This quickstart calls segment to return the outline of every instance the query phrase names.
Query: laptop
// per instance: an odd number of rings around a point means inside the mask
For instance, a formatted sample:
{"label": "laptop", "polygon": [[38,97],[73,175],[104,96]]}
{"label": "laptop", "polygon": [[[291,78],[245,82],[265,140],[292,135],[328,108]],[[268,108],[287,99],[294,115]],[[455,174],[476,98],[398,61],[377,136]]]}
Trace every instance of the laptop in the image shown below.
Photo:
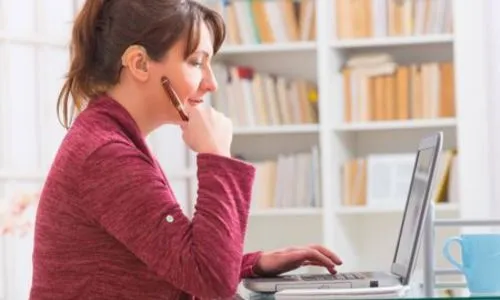
{"label": "laptop", "polygon": [[330,274],[307,274],[289,275],[285,274],[275,277],[243,278],[243,286],[248,290],[261,293],[270,293],[293,289],[330,289],[363,288],[407,286],[411,278],[420,246],[422,231],[434,185],[435,172],[442,147],[443,133],[440,131],[424,137],[419,142],[403,216],[392,262],[387,271],[371,271]]}

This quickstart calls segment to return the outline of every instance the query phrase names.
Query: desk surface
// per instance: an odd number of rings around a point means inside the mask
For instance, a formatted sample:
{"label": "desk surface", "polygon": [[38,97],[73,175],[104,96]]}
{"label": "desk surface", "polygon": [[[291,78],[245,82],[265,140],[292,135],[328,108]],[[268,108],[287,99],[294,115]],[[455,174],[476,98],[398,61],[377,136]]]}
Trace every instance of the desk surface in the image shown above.
{"label": "desk surface", "polygon": [[[471,297],[455,297],[451,298],[443,296],[441,297],[435,297],[431,298],[421,297],[406,297],[400,298],[402,297],[396,298],[377,298],[377,300],[390,300],[395,299],[418,300],[423,300],[446,299],[451,299],[455,300],[457,299],[470,300],[474,299],[481,300],[494,300],[492,299],[498,300],[500,296],[493,296],[475,297],[469,296]],[[274,296],[271,294],[257,294],[253,293],[254,294],[243,295],[234,299],[238,300],[275,300]],[[349,300],[349,298],[343,298],[339,296],[336,296],[328,299],[335,300]],[[355,298],[358,299],[374,299],[366,296],[366,298]],[[326,299],[325,297],[321,299]]]}
{"label": "desk surface", "polygon": [[[415,296],[410,294],[410,295],[403,297],[392,297],[388,296],[385,298],[377,298],[377,300],[403,299],[410,300],[429,300],[446,299],[450,299],[457,300],[455,299],[471,300],[475,299],[480,300],[499,300],[500,296],[475,296],[463,297],[455,296],[451,298],[448,296],[436,296],[431,298],[420,296]],[[239,295],[234,300],[275,300],[274,294],[262,294],[249,291],[245,288],[239,289]],[[334,296],[327,298],[323,295],[320,299],[337,300],[345,300],[349,299],[348,297]],[[353,298],[356,299],[373,299],[368,296],[365,298]]]}

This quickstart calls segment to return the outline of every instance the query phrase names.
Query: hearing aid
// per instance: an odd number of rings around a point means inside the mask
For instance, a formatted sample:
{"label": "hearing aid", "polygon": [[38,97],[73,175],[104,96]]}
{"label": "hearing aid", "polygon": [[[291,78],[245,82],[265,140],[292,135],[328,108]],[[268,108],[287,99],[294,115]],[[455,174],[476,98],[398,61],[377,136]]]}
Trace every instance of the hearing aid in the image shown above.
{"label": "hearing aid", "polygon": [[173,105],[176,109],[180,116],[183,121],[188,121],[189,119],[187,114],[184,109],[183,105],[178,96],[173,89],[171,85],[170,81],[166,76],[162,76],[161,81],[161,83],[167,95],[170,99]]}
{"label": "hearing aid", "polygon": [[147,58],[146,51],[143,46],[137,45],[132,45],[127,48],[125,52],[122,56],[122,65],[125,66],[127,62],[126,61],[128,57],[130,51],[134,50],[135,49],[139,49],[141,53],[141,57],[136,66],[139,69],[145,72],[147,72]]}

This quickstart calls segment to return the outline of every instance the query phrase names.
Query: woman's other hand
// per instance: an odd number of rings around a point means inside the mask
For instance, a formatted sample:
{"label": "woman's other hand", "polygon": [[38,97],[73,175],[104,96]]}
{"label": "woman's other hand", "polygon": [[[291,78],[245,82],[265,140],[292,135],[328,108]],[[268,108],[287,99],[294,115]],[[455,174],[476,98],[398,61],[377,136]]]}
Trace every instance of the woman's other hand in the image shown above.
{"label": "woman's other hand", "polygon": [[188,113],[189,117],[189,121],[181,125],[183,132],[183,140],[192,150],[198,153],[206,153],[220,155],[229,157],[232,138],[232,124],[231,120],[210,106],[206,107],[199,105],[189,107]]}
{"label": "woman's other hand", "polygon": [[296,248],[288,248],[267,252],[263,252],[254,268],[255,273],[260,276],[276,276],[282,273],[294,270],[302,266],[312,265],[313,266],[321,266],[327,268],[330,273],[335,274],[336,272],[336,266],[342,264],[342,262],[338,256],[324,247],[317,245],[313,245],[311,246]]}

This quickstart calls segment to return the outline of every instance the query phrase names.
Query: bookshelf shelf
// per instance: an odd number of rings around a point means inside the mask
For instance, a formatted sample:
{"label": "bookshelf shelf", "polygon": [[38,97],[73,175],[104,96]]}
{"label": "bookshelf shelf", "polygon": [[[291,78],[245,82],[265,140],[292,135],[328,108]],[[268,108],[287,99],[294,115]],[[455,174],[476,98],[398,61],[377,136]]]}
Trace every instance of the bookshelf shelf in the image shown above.
{"label": "bookshelf shelf", "polygon": [[335,49],[367,48],[374,47],[383,47],[406,46],[416,45],[437,44],[447,44],[452,43],[454,39],[452,34],[439,34],[435,35],[409,36],[395,37],[373,38],[366,38],[339,40],[331,43],[331,47]]}
{"label": "bookshelf shelf", "polygon": [[222,56],[232,54],[249,54],[256,53],[254,54],[269,53],[279,53],[281,52],[286,53],[293,52],[314,51],[316,48],[316,42],[291,42],[289,43],[284,43],[262,44],[252,44],[230,45],[222,47],[220,53]]}
{"label": "bookshelf shelf", "polygon": [[271,126],[262,126],[248,127],[234,128],[234,135],[253,135],[276,134],[298,134],[309,133],[314,134],[319,132],[319,126],[316,124],[302,124],[298,125],[293,125]]}
{"label": "bookshelf shelf", "polygon": [[338,126],[334,127],[333,131],[346,132],[371,131],[392,130],[418,129],[429,128],[442,129],[447,128],[451,128],[456,126],[456,122],[455,118],[444,118],[440,119],[419,119],[415,120],[393,121],[383,121],[360,123],[353,123],[345,124]]}
{"label": "bookshelf shelf", "polygon": [[318,216],[322,214],[322,208],[313,208],[305,207],[303,208],[279,208],[261,209],[255,210],[250,213],[251,216],[261,217],[267,216],[271,217],[282,216]]}
{"label": "bookshelf shelf", "polygon": [[69,46],[67,39],[59,38],[35,33],[31,34],[11,34],[4,31],[0,30],[0,41],[8,41],[12,43],[27,44],[33,44],[38,45],[38,44],[55,47],[65,48]]}
{"label": "bookshelf shelf", "polygon": [[[355,206],[352,207],[347,206],[341,207],[335,210],[337,215],[355,216],[360,215],[388,214],[399,214],[403,213],[403,208],[397,208],[377,207]],[[435,207],[436,211],[441,212],[456,212],[459,210],[459,206],[454,203],[447,203],[445,204],[437,204]]]}
{"label": "bookshelf shelf", "polygon": [[11,180],[32,181],[36,181],[43,180],[46,176],[46,172],[40,171],[30,172],[26,172],[11,170],[7,170],[4,169],[0,170],[0,180]]}

